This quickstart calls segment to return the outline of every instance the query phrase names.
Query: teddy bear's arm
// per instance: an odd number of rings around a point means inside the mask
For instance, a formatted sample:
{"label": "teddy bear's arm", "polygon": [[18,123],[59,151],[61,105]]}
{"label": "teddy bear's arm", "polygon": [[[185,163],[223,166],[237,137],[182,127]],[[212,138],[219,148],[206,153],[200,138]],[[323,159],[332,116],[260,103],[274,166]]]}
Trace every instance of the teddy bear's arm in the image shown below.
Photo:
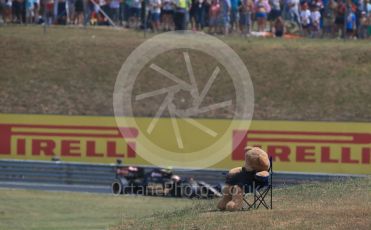
{"label": "teddy bear's arm", "polygon": [[231,169],[226,176],[226,184],[230,185],[234,185],[238,184],[238,176],[241,172],[242,171],[242,167],[237,167],[232,169]]}

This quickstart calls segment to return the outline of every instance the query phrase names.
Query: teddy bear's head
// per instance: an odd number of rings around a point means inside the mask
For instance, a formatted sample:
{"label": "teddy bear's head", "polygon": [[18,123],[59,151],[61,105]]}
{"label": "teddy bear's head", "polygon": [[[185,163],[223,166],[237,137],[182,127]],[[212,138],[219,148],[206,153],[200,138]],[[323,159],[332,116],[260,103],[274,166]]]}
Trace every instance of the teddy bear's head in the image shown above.
{"label": "teddy bear's head", "polygon": [[247,146],[245,149],[245,167],[247,171],[254,171],[258,172],[263,171],[268,171],[270,166],[270,163],[269,158],[267,153],[261,149],[257,147],[253,147]]}

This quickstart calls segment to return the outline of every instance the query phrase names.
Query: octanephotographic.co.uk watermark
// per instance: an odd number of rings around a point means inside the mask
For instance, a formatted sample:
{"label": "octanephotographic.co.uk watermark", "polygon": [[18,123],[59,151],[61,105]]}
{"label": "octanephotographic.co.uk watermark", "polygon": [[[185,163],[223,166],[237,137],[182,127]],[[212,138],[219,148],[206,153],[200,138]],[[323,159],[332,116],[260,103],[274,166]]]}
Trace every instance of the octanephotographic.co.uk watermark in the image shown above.
{"label": "octanephotographic.co.uk watermark", "polygon": [[[117,126],[134,125],[138,115],[137,110],[145,111],[152,110],[151,114],[144,113],[149,119],[145,126],[138,125],[140,132],[137,144],[137,153],[145,160],[157,166],[169,166],[199,168],[204,168],[212,166],[228,156],[233,149],[230,133],[234,130],[239,128],[247,130],[253,115],[254,105],[254,89],[249,73],[244,63],[232,48],[217,38],[204,33],[187,31],[159,34],[147,40],[136,48],[125,61],[117,77],[113,95],[113,105]],[[208,114],[210,118],[218,110],[227,111],[230,124],[221,130],[213,127],[211,122],[203,122],[201,118]],[[164,118],[169,126],[165,131],[160,133],[156,131]],[[170,149],[161,144],[159,138],[174,143],[174,148]],[[204,146],[200,143],[202,135],[207,136],[209,141]],[[193,131],[191,136],[186,137],[189,130]],[[231,86],[227,91],[225,87],[229,82]],[[135,106],[141,102],[143,106]],[[197,148],[188,147],[197,145]],[[137,86],[141,84],[145,86]]]}

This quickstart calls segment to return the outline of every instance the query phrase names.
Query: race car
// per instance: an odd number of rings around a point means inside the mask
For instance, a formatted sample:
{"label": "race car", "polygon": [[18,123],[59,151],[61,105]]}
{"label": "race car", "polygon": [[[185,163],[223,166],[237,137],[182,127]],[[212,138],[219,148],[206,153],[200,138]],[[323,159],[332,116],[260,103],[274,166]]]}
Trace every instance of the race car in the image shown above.
{"label": "race car", "polygon": [[161,196],[182,197],[195,198],[207,198],[220,197],[221,193],[212,186],[205,182],[195,180],[192,178],[183,178],[178,175],[174,175],[171,169],[159,168],[155,168],[144,174],[144,168],[129,166],[121,166],[116,171],[116,178],[112,185],[112,193],[116,195],[123,194],[133,194],[140,195]]}
{"label": "race car", "polygon": [[142,192],[141,187],[142,189],[144,174],[144,168],[132,166],[117,166],[116,171],[116,177],[113,183],[112,184],[112,193],[115,194],[134,194]]}

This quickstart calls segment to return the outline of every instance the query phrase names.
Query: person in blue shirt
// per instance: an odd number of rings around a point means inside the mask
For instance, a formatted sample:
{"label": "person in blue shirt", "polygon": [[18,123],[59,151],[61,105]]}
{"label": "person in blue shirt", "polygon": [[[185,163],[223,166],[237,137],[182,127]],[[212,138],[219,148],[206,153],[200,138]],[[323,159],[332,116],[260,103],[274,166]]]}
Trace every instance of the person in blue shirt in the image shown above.
{"label": "person in blue shirt", "polygon": [[231,5],[231,1],[229,0],[220,0],[220,6],[219,23],[220,31],[223,31],[223,34],[226,35],[228,34],[229,29]]}
{"label": "person in blue shirt", "polygon": [[349,10],[347,15],[346,18],[346,33],[348,38],[353,38],[355,34],[356,28],[356,18],[355,13],[350,10]]}
{"label": "person in blue shirt", "polygon": [[34,0],[25,0],[25,4],[26,16],[26,23],[30,24],[33,23],[33,18],[34,4]]}
{"label": "person in blue shirt", "polygon": [[230,29],[232,33],[235,30],[237,30],[238,24],[238,20],[239,16],[238,12],[238,8],[240,1],[241,0],[230,0],[231,7],[230,18]]}

